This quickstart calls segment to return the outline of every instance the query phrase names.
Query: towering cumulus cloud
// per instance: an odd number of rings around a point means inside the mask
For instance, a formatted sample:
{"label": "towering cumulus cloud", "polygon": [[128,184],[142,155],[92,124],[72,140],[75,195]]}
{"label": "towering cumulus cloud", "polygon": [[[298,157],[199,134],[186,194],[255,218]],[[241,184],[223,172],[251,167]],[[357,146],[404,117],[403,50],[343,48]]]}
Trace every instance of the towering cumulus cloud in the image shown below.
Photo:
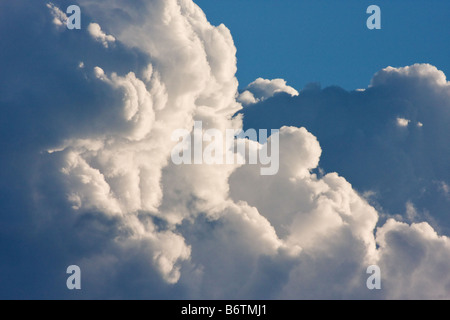
{"label": "towering cumulus cloud", "polygon": [[[192,131],[195,121],[202,121],[203,129],[238,130],[243,128],[236,70],[236,51],[231,34],[225,26],[211,26],[200,8],[190,0],[108,1],[80,0],[83,18],[81,31],[62,28],[66,3],[58,0],[50,4],[19,0],[3,4],[0,13],[0,35],[6,49],[0,51],[0,106],[3,115],[0,124],[2,145],[0,255],[2,297],[83,298],[346,298],[450,298],[450,239],[440,235],[426,222],[408,224],[391,219],[377,226],[380,214],[338,173],[316,173],[322,152],[318,139],[304,127],[282,126],[279,133],[280,168],[276,175],[260,176],[261,164],[174,165],[171,160],[171,152],[177,142],[171,140],[172,132],[181,129]],[[299,93],[283,81],[259,79],[247,88],[253,103],[264,100],[281,91],[295,97]],[[72,263],[81,267],[83,290],[78,294],[65,289],[65,268]],[[374,86],[390,86],[391,73],[403,78],[421,71],[386,69],[374,78]],[[382,290],[368,290],[366,268],[375,263],[382,269]],[[270,138],[262,145],[255,141],[244,141],[247,148],[268,148],[274,141]],[[17,25],[18,16],[30,23]],[[444,77],[438,84],[447,85]]]}

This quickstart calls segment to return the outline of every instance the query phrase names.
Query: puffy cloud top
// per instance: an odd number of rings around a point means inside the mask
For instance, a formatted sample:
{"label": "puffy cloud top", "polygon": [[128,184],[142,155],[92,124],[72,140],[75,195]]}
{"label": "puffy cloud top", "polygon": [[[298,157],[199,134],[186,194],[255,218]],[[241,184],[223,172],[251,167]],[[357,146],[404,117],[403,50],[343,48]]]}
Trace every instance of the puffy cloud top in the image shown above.
{"label": "puffy cloud top", "polygon": [[292,96],[298,96],[298,91],[291,87],[287,85],[286,81],[282,79],[276,79],[270,80],[259,78],[253,82],[249,84],[245,91],[240,94],[238,98],[238,101],[245,105],[253,104],[257,102],[262,101],[274,96],[276,94],[283,92],[288,94]]}
{"label": "puffy cloud top", "polygon": [[420,83],[424,85],[428,85],[436,87],[449,86],[445,74],[434,66],[429,64],[413,64],[415,65],[398,68],[388,67],[376,73],[373,78],[371,82],[371,86],[393,85],[402,81],[420,81]]}

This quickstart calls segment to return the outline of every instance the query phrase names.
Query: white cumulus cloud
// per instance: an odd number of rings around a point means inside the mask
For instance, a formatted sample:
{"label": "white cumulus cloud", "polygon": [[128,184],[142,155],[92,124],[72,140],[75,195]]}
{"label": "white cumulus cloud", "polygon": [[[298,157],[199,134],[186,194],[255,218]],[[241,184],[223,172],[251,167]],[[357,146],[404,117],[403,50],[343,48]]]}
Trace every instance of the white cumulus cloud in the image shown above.
{"label": "white cumulus cloud", "polygon": [[[280,79],[270,80],[256,79],[238,99],[238,82],[236,78],[236,50],[231,34],[225,26],[211,26],[201,9],[190,0],[106,1],[80,0],[84,13],[100,22],[89,26],[85,37],[80,36],[75,44],[50,32],[30,31],[48,37],[47,42],[67,44],[46,47],[40,82],[52,83],[52,97],[47,86],[34,90],[39,81],[21,82],[18,92],[32,92],[29,101],[18,96],[0,95],[1,106],[14,102],[17,108],[6,109],[10,120],[18,123],[8,135],[23,142],[19,158],[14,143],[5,143],[4,174],[0,187],[5,193],[18,192],[12,199],[33,214],[25,215],[20,209],[5,218],[15,229],[18,218],[31,229],[23,239],[11,239],[12,243],[24,241],[43,257],[35,268],[40,275],[47,275],[65,263],[78,264],[84,272],[83,295],[88,298],[276,298],[373,298],[365,286],[367,265],[380,264],[385,288],[377,297],[388,298],[416,297],[445,298],[450,296],[449,241],[426,223],[406,224],[394,220],[380,221],[380,213],[339,173],[317,173],[323,150],[318,139],[304,127],[282,126],[280,130],[280,171],[274,176],[260,176],[261,165],[175,165],[169,160],[175,143],[170,137],[176,129],[193,130],[194,121],[202,121],[204,129],[242,129],[241,103],[266,100],[282,91],[296,97],[299,93]],[[412,74],[429,79],[432,86],[444,86],[442,75],[430,66],[402,70],[386,69],[374,77],[373,86],[391,85],[396,82],[383,73],[409,78]],[[86,54],[87,50],[96,48],[89,35],[108,47],[111,42],[121,43],[99,53]],[[17,72],[34,79],[33,54]],[[270,138],[264,143],[246,141],[247,148],[269,148],[274,138]],[[17,181],[25,187],[8,188],[4,181]],[[1,254],[0,264],[12,268],[9,261]],[[59,290],[43,280],[50,294]],[[100,29],[100,24],[116,36],[108,36]],[[20,113],[37,112],[24,120]],[[30,111],[29,104],[40,106]],[[1,203],[9,211],[12,206]]]}
{"label": "white cumulus cloud", "polygon": [[114,36],[105,34],[102,30],[99,24],[95,23],[90,23],[87,29],[90,35],[97,41],[101,42],[105,48],[108,48],[110,43],[114,43],[116,39],[115,38]]}
{"label": "white cumulus cloud", "polygon": [[276,94],[284,92],[292,96],[298,96],[299,92],[295,89],[287,85],[286,81],[282,79],[276,79],[270,80],[259,78],[253,82],[248,85],[244,92],[241,93],[238,98],[238,101],[245,105],[253,104],[257,102],[262,101],[274,96]]}

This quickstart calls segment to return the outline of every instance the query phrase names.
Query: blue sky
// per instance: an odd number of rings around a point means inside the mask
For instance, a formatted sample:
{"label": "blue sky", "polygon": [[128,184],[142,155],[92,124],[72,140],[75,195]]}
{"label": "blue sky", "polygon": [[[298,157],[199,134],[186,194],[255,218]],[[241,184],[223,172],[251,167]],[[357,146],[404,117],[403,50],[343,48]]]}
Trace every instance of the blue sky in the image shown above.
{"label": "blue sky", "polygon": [[[373,74],[382,68],[389,66],[397,67],[417,63],[431,63],[448,74],[450,70],[450,33],[449,22],[450,2],[437,0],[425,1],[416,0],[408,1],[390,0],[369,1],[355,0],[337,1],[315,0],[296,1],[288,0],[230,0],[224,1],[196,0],[213,24],[224,23],[231,31],[238,50],[238,76],[240,87],[244,87],[258,77],[269,78],[283,78],[295,88],[300,89],[310,82],[320,82],[322,86],[337,85],[349,90],[367,86]],[[382,13],[382,30],[367,30],[366,21],[369,16],[366,12],[367,7],[373,4],[380,6]]]}

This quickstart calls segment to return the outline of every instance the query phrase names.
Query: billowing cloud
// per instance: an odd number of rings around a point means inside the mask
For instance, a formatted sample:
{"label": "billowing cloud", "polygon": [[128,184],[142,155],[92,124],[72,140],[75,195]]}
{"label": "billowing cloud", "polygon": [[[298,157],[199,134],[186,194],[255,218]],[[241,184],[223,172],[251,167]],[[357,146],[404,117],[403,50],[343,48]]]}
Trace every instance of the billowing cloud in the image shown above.
{"label": "billowing cloud", "polygon": [[58,27],[65,27],[68,18],[67,15],[56,6],[52,3],[51,2],[47,3],[47,5],[48,9],[49,8],[52,15],[54,19],[53,18],[53,23]]}
{"label": "billowing cloud", "polygon": [[386,281],[384,281],[387,293],[387,298],[394,299],[449,299],[449,291],[450,277],[448,272],[450,257],[450,238],[443,236],[439,236],[431,226],[425,222],[409,225],[389,219],[383,227],[379,228],[377,232],[377,239],[380,246],[380,266],[385,272]]}
{"label": "billowing cloud", "polygon": [[415,65],[398,68],[388,67],[376,73],[371,82],[371,86],[374,87],[386,85],[390,85],[394,86],[400,82],[415,82],[418,84],[448,90],[449,85],[446,78],[446,75],[435,67],[429,64],[413,64]]}
{"label": "billowing cloud", "polygon": [[[54,32],[54,8],[38,2],[17,1],[9,4],[0,14],[0,35],[9,50],[0,52],[1,69],[0,104],[4,117],[0,127],[4,154],[1,159],[0,187],[1,191],[0,264],[3,289],[1,297],[16,298],[32,297],[49,298],[74,297],[65,287],[65,267],[74,264],[81,266],[83,277],[82,298],[388,298],[409,297],[444,298],[449,296],[449,241],[425,222],[415,221],[411,225],[391,219],[385,223],[380,213],[338,172],[319,170],[320,161],[329,151],[307,126],[280,125],[279,172],[272,176],[260,176],[262,164],[194,165],[177,165],[171,162],[171,151],[177,142],[171,139],[172,133],[180,128],[191,132],[195,121],[202,121],[204,130],[243,129],[236,76],[236,50],[229,30],[224,26],[212,27],[199,7],[190,0],[110,1],[81,0],[80,4],[88,27],[75,33],[69,30]],[[358,94],[367,94],[378,88],[399,85],[389,75],[405,81],[424,76],[434,94],[447,94],[433,67],[427,66],[427,71],[396,72],[389,69],[375,77],[371,88]],[[301,99],[304,94],[288,87],[284,80],[261,80],[249,86],[248,90],[258,103],[249,109],[277,99]],[[398,128],[395,121],[399,115],[424,123],[424,131],[435,122],[425,116],[396,110],[385,126],[401,140],[406,133]],[[366,288],[366,267],[373,264],[381,265],[384,290],[375,293]],[[34,19],[11,35],[6,27],[25,7]],[[268,150],[276,140],[272,137],[265,142],[241,141],[248,148]],[[35,49],[25,55],[22,47],[13,46],[16,38],[29,40]],[[413,220],[421,219],[417,205],[413,201],[408,209]],[[114,41],[102,32],[103,28],[114,35]],[[35,273],[27,276],[31,264]],[[92,41],[93,35],[103,46]]]}
{"label": "billowing cloud", "polygon": [[257,78],[254,82],[250,83],[246,89],[238,96],[238,101],[245,105],[253,104],[260,101],[263,101],[279,93],[286,93],[292,96],[298,96],[298,91],[291,87],[287,85],[286,81],[282,79],[277,79],[269,80],[261,78]]}
{"label": "billowing cloud", "polygon": [[318,138],[324,151],[321,158],[320,167],[327,172],[335,171],[341,174],[362,194],[371,195],[368,199],[383,213],[383,217],[399,214],[405,216],[408,202],[413,204],[421,219],[425,219],[435,227],[446,233],[450,231],[450,221],[448,217],[449,201],[442,191],[440,181],[448,184],[450,180],[449,164],[450,150],[447,140],[450,123],[450,87],[443,72],[428,64],[417,64],[412,66],[400,68],[389,67],[378,72],[367,89],[349,92],[337,87],[320,88],[316,86],[305,88],[297,98],[281,95],[248,107],[243,110],[245,127],[264,128],[277,128],[287,125],[305,127]]}
{"label": "billowing cloud", "polygon": [[96,23],[90,23],[88,26],[88,31],[91,36],[96,40],[102,43],[105,48],[108,48],[109,44],[115,42],[115,39],[112,35],[108,35],[104,33],[101,29],[100,25]]}

